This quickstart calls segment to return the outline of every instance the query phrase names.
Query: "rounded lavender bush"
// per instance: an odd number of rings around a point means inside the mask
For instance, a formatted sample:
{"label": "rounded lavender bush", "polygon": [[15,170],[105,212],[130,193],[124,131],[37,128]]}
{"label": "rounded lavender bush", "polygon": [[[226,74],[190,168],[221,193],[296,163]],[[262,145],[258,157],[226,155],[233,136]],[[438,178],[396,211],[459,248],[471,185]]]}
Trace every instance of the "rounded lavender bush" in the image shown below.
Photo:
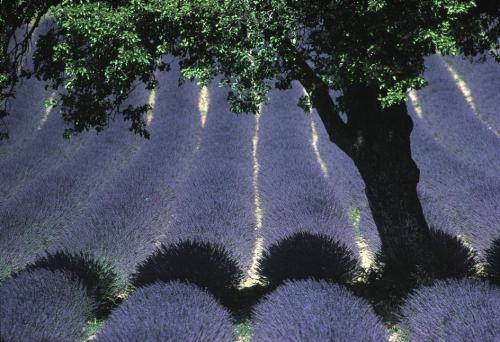
{"label": "rounded lavender bush", "polygon": [[492,245],[486,252],[486,271],[491,281],[496,284],[500,286],[500,238],[495,239],[492,244]]}
{"label": "rounded lavender bush", "polygon": [[288,237],[273,245],[264,253],[260,263],[260,273],[271,286],[277,286],[286,280],[293,279],[297,280],[311,278],[318,280],[322,279],[339,283],[348,283],[353,279],[358,269],[358,262],[350,250],[346,246],[329,236],[320,234],[313,234],[305,232],[299,232]]}
{"label": "rounded lavender bush", "polygon": [[396,262],[388,259],[383,253],[377,254],[377,262],[381,262],[385,265],[383,274],[397,277],[402,276],[409,275],[415,278],[445,279],[450,278],[461,278],[474,275],[476,271],[476,253],[470,249],[457,237],[438,229],[430,228],[430,239],[425,247],[429,253],[427,258],[423,260],[415,260],[411,254],[406,255],[407,258],[401,258]]}
{"label": "rounded lavender bush", "polygon": [[223,300],[233,295],[243,276],[242,272],[239,268],[237,263],[225,249],[208,243],[203,243],[191,241],[185,241],[179,243],[166,246],[162,245],[157,251],[137,267],[137,271],[132,277],[132,282],[134,286],[141,287],[149,285],[158,281],[168,282],[171,281],[183,281],[195,284],[202,288],[206,289],[218,298]]}
{"label": "rounded lavender bush", "polygon": [[139,342],[148,341],[210,341],[233,342],[233,327],[230,320],[230,315],[217,301],[212,295],[192,284],[176,282],[158,282],[152,285],[138,289],[111,314],[102,331],[97,337],[97,341],[135,341]]}
{"label": "rounded lavender bush", "polygon": [[52,254],[48,254],[27,266],[27,270],[43,269],[47,269],[51,271],[62,271],[68,274],[70,278],[82,284],[87,293],[96,303],[96,316],[103,317],[107,315],[115,305],[121,288],[117,284],[118,279],[117,275],[110,264],[95,258],[89,253],[83,252],[73,254],[61,251]]}
{"label": "rounded lavender bush", "polygon": [[403,323],[408,327],[411,341],[500,341],[500,290],[487,283],[469,279],[438,281],[432,286],[422,288],[409,296],[402,308]]}
{"label": "rounded lavender bush", "polygon": [[424,270],[428,276],[435,279],[460,278],[475,275],[476,257],[476,253],[467,247],[460,239],[441,230],[432,228],[430,231],[430,244],[431,258],[424,260],[423,264]]}
{"label": "rounded lavender bush", "polygon": [[79,283],[72,280],[67,274],[58,271],[54,272],[41,269],[31,272],[24,272],[6,281],[0,289],[0,339],[11,342],[20,341],[76,341],[81,339],[86,322],[94,307],[92,299],[87,296],[85,290]]}
{"label": "rounded lavender bush", "polygon": [[335,341],[382,341],[387,340],[387,333],[384,327],[367,302],[362,299],[356,297],[344,287],[323,281],[303,280],[286,282],[269,295],[254,309],[254,341],[264,342]]}

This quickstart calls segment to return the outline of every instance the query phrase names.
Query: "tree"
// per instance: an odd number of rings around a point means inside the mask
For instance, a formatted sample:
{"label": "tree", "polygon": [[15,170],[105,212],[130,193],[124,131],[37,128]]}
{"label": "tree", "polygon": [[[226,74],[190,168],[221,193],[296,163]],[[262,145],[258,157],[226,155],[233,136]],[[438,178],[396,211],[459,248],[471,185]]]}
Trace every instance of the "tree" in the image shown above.
{"label": "tree", "polygon": [[[177,57],[184,77],[205,84],[222,74],[221,84],[230,86],[228,100],[234,112],[256,112],[271,88],[288,89],[294,79],[299,81],[308,93],[298,101],[305,110],[316,109],[331,140],[354,161],[366,185],[366,193],[382,242],[382,252],[387,262],[399,269],[417,265],[428,256],[429,231],[416,191],[420,171],[411,156],[410,139],[413,124],[404,104],[406,90],[423,87],[424,57],[435,53],[476,55],[489,52],[500,61],[498,54],[500,28],[498,24],[499,10],[495,0],[478,1],[463,0],[320,0],[313,2],[301,0],[125,0],[117,2],[63,0],[51,10],[55,26],[39,40],[35,57],[35,72],[38,77],[51,81],[54,88],[65,87],[59,96],[63,117],[73,126],[65,132],[69,135],[89,129],[104,130],[110,116],[118,113],[131,122],[131,131],[147,136],[143,115],[148,109],[147,105],[122,107],[124,101],[139,79],[152,89],[156,86],[155,71],[169,70],[170,63],[160,59],[168,54]],[[331,90],[342,92],[341,96],[333,99]],[[347,120],[342,119],[341,112],[346,114]]]}

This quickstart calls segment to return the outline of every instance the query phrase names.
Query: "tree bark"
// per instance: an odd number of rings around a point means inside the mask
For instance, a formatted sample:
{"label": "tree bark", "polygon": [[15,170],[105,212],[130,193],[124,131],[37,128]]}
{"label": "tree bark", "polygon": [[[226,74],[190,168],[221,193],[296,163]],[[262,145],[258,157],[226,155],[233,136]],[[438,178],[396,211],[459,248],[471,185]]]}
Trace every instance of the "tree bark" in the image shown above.
{"label": "tree bark", "polygon": [[393,271],[408,274],[431,255],[428,246],[430,232],[417,193],[417,186],[420,176],[419,170],[411,155],[410,138],[413,124],[404,103],[383,109],[378,98],[380,92],[377,87],[364,84],[344,86],[341,103],[347,115],[347,123],[343,122],[334,103],[329,94],[328,87],[316,74],[313,69],[299,53],[291,48],[295,57],[293,61],[297,67],[297,77],[310,96],[313,107],[316,109],[331,140],[354,161],[365,183],[365,191],[369,204],[382,243],[381,258]]}
{"label": "tree bark", "polygon": [[417,265],[427,258],[429,252],[427,246],[430,237],[429,230],[417,193],[417,186],[420,176],[419,170],[411,155],[410,139],[413,123],[407,111],[406,105],[402,103],[388,108],[382,108],[377,98],[379,93],[376,87],[362,86],[351,86],[344,91],[343,102],[345,106],[348,118],[347,126],[349,131],[355,138],[355,142],[350,150],[345,151],[354,161],[365,183],[365,191],[375,223],[381,239],[383,259],[392,267],[408,269]]}

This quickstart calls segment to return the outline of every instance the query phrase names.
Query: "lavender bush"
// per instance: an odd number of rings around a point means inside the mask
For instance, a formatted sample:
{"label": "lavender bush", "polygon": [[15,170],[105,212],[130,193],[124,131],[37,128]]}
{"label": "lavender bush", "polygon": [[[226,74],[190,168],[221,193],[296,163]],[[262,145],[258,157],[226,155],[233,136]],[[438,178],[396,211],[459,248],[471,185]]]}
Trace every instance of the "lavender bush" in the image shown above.
{"label": "lavender bush", "polygon": [[500,290],[491,286],[487,283],[468,279],[463,280],[439,281],[432,286],[419,289],[408,298],[401,310],[404,324],[408,328],[411,341],[479,341],[492,342],[500,339],[500,296]]}
{"label": "lavender bush", "polygon": [[164,283],[159,282],[146,287],[138,289],[122,304],[115,310],[107,321],[102,331],[97,337],[97,341],[135,341],[139,342],[148,341],[211,341],[230,342],[234,341],[232,326],[229,313],[209,294],[194,285],[174,282]]}
{"label": "lavender bush", "polygon": [[[316,111],[313,111],[311,119],[315,125],[318,138],[318,147],[328,171],[328,186],[333,189],[338,199],[338,204],[344,215],[349,216],[350,229],[356,233],[356,239],[361,240],[366,243],[368,249],[371,254],[376,254],[380,249],[381,243],[364,190],[365,186],[357,168],[352,160],[339,148],[334,144],[332,144],[321,120]],[[341,93],[331,91],[330,95],[334,98],[338,97]]]}
{"label": "lavender bush", "polygon": [[71,254],[63,252],[58,252],[53,254],[49,254],[26,267],[29,272],[38,269],[46,269],[52,271],[62,271],[72,280],[81,284],[89,297],[93,299],[96,304],[96,313],[98,317],[102,317],[108,314],[115,305],[120,289],[117,283],[117,277],[112,267],[105,261],[96,259],[89,253],[85,253]]}
{"label": "lavender bush", "polygon": [[303,93],[298,84],[294,84],[294,88],[285,92],[271,91],[269,104],[264,107],[260,118],[259,155],[260,170],[259,181],[261,200],[263,211],[262,234],[264,249],[268,249],[272,245],[296,233],[303,232],[326,235],[347,245],[351,250],[356,251],[355,233],[350,224],[342,203],[343,199],[341,191],[337,188],[333,188],[325,178],[315,156],[311,142],[310,119],[296,106],[296,102],[288,99],[296,99]]}
{"label": "lavender bush", "polygon": [[11,342],[40,341],[76,341],[81,339],[85,324],[93,309],[93,301],[88,297],[80,284],[71,279],[65,274],[61,272],[52,272],[48,270],[37,270],[32,272],[24,272],[17,277],[7,280],[0,289],[0,335],[2,340]]}
{"label": "lavender bush", "polygon": [[500,148],[500,139],[479,120],[474,112],[475,102],[472,107],[454,80],[444,60],[437,55],[426,58],[426,71],[424,77],[429,81],[429,86],[422,89],[418,94],[423,112],[421,118],[416,118],[431,131],[440,145],[447,149],[453,156],[467,165],[489,175],[499,181],[500,167],[500,160],[497,153]]}
{"label": "lavender bush", "polygon": [[500,238],[496,238],[493,242],[491,246],[486,253],[486,271],[489,277],[494,284],[500,285]]}
{"label": "lavender bush", "polygon": [[[431,228],[429,243],[426,247],[429,252],[429,257],[424,260],[420,260],[416,267],[412,272],[414,272],[413,276],[433,279],[460,278],[475,275],[476,271],[477,257],[475,252],[464,245],[457,237],[443,231]],[[385,265],[384,272],[386,275],[391,274],[403,274],[407,273],[413,265],[413,259],[409,255],[409,262],[404,262],[398,259],[398,265],[405,265],[407,269],[401,270],[394,269],[391,260],[386,260],[383,254],[379,254],[376,259]]]}
{"label": "lavender bush", "polygon": [[352,294],[344,287],[322,281],[303,280],[287,282],[278,288],[264,299],[254,310],[254,333],[253,340],[261,342],[310,341],[383,341],[388,339],[386,330],[377,317],[368,303]]}
{"label": "lavender bush", "polygon": [[425,129],[417,117],[413,106],[409,106],[409,111],[415,123],[412,135],[413,156],[421,171],[421,180],[418,186],[419,195],[425,215],[430,225],[436,227],[452,235],[460,236],[469,241],[480,257],[484,256],[484,251],[498,233],[500,227],[492,226],[492,222],[500,222],[500,184],[496,181],[478,170],[474,170],[454,157],[434,140],[432,135]]}
{"label": "lavender bush", "polygon": [[237,116],[230,112],[226,101],[227,89],[221,89],[215,84],[209,87],[210,104],[207,118],[196,159],[192,163],[186,178],[176,186],[176,201],[172,209],[172,221],[169,225],[168,231],[160,240],[165,244],[177,243],[178,241],[193,240],[214,243],[222,246],[233,255],[241,269],[248,269],[252,260],[252,254],[256,239],[256,225],[254,201],[254,190],[252,184],[252,137],[255,125],[255,118],[250,115]]}
{"label": "lavender bush", "polygon": [[274,245],[264,252],[260,265],[260,273],[271,286],[277,286],[286,280],[297,280],[311,278],[318,280],[324,280],[341,283],[347,283],[353,280],[358,270],[358,262],[353,256],[351,251],[345,246],[327,235],[313,234],[304,232],[300,232],[286,238]]}
{"label": "lavender bush", "polygon": [[186,241],[167,246],[163,245],[152,255],[145,261],[138,266],[137,273],[133,275],[132,280],[133,285],[137,287],[143,287],[158,281],[168,282],[169,281],[186,281],[197,285],[202,288],[206,289],[218,298],[224,300],[233,294],[242,278],[242,273],[237,263],[226,250],[216,245],[191,241]]}
{"label": "lavender bush", "polygon": [[463,56],[447,56],[443,58],[457,71],[467,84],[470,90],[471,96],[477,109],[485,123],[495,131],[500,133],[500,118],[498,114],[498,105],[500,102],[500,95],[497,90],[500,86],[500,67],[491,56],[485,55],[484,63],[480,61],[481,56],[473,59],[473,64]]}
{"label": "lavender bush", "polygon": [[83,208],[91,193],[97,190],[122,167],[127,164],[135,142],[142,138],[133,136],[125,130],[125,123],[116,123],[101,135],[94,135],[71,159],[57,166],[51,171],[30,183],[24,184],[23,188],[18,190],[13,198],[9,199],[0,210],[0,220],[2,224],[2,234],[0,238],[0,258],[6,264],[13,268],[19,268],[32,261],[44,250],[49,249],[53,243],[72,221],[79,211]]}
{"label": "lavender bush", "polygon": [[[78,150],[89,139],[88,135],[81,135],[70,140],[64,139],[62,135],[65,125],[60,113],[58,109],[54,109],[49,115],[45,123],[16,153],[9,156],[0,162],[0,180],[3,186],[0,192],[0,206],[5,205],[6,200],[14,197],[18,189],[49,171],[52,168],[62,162]],[[37,97],[44,97],[44,99],[37,103],[38,107],[37,111],[43,111],[43,102],[48,96],[44,90],[43,95],[38,95],[32,99],[35,101]],[[13,117],[14,113],[8,117]],[[28,115],[32,115],[31,111]]]}
{"label": "lavender bush", "polygon": [[126,281],[139,262],[144,260],[151,254],[161,237],[170,230],[172,218],[172,207],[176,194],[176,185],[180,177],[186,173],[197,140],[196,136],[199,132],[199,114],[196,109],[198,92],[195,84],[185,84],[182,88],[177,87],[178,70],[159,77],[159,83],[154,111],[155,115],[150,126],[151,140],[145,141],[130,163],[99,191],[92,195],[88,205],[64,232],[54,244],[54,249],[63,249],[73,251],[86,250],[110,261],[115,267],[122,283]]}
{"label": "lavender bush", "polygon": [[426,273],[431,277],[436,279],[453,278],[460,278],[474,275],[476,272],[476,253],[463,244],[463,242],[456,237],[439,230],[431,228],[431,232],[429,248],[431,253],[431,258],[423,263]]}

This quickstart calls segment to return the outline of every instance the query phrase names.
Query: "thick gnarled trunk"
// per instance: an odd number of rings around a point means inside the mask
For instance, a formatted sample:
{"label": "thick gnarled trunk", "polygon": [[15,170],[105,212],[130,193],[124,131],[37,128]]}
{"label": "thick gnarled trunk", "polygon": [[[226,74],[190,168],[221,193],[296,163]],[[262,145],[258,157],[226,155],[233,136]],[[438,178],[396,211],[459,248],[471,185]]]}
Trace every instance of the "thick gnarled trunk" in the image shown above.
{"label": "thick gnarled trunk", "polygon": [[312,68],[298,52],[295,61],[298,66],[298,78],[309,94],[313,107],[317,110],[331,141],[347,154],[355,163],[365,183],[365,190],[373,217],[381,239],[383,259],[391,269],[404,274],[415,270],[414,267],[429,257],[428,243],[430,234],[416,190],[420,175],[419,170],[411,156],[410,139],[413,124],[404,103],[383,109],[378,99],[380,92],[377,87],[364,84],[346,85],[343,90],[342,104],[347,115],[347,122],[343,122],[330,95],[328,86],[317,76]]}
{"label": "thick gnarled trunk", "polygon": [[353,148],[347,152],[356,165],[364,181],[366,194],[382,243],[382,256],[394,267],[411,267],[427,258],[428,251],[426,247],[429,239],[429,231],[416,190],[420,175],[419,170],[412,158],[410,144],[410,136],[413,126],[404,103],[387,108],[382,108],[377,98],[377,90],[369,87],[354,87],[344,92],[344,101],[348,117],[348,129],[355,138],[355,142]]}

